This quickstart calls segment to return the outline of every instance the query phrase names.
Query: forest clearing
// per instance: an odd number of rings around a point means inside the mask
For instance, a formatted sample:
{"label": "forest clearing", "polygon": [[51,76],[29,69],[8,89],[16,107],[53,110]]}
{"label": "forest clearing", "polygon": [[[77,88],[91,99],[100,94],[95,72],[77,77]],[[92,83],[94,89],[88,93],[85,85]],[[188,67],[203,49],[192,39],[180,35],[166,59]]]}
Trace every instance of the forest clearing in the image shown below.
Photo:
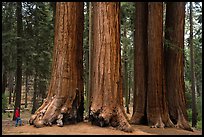
{"label": "forest clearing", "polygon": [[[93,134],[168,135],[176,134],[183,135],[201,135],[202,121],[202,2],[196,2],[74,2],[2,2],[2,118],[2,134]],[[17,126],[18,122],[23,122],[23,126]]]}
{"label": "forest clearing", "polygon": [[[8,117],[2,120],[2,135],[202,135],[202,131],[200,130],[194,130],[194,132],[184,130],[175,128],[167,128],[163,129],[159,128],[155,129],[148,126],[142,125],[133,125],[134,131],[131,133],[127,133],[116,129],[111,127],[100,127],[92,125],[91,124],[91,123],[85,120],[82,122],[74,124],[68,125],[64,125],[63,127],[59,127],[55,125],[51,126],[53,127],[36,128],[30,125],[29,126],[28,119],[29,121],[31,115],[28,110],[21,113],[24,125],[22,126],[15,127],[15,121],[13,121],[9,118]],[[128,114],[129,118],[132,115]]]}

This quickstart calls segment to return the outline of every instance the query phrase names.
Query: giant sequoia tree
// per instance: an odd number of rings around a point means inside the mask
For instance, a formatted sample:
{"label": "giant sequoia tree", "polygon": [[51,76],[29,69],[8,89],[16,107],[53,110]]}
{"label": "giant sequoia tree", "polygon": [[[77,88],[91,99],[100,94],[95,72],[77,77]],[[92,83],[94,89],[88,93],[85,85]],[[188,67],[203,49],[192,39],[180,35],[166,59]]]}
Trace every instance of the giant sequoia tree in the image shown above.
{"label": "giant sequoia tree", "polygon": [[134,6],[136,6],[135,17],[135,35],[134,57],[134,91],[133,110],[133,115],[131,119],[131,123],[137,124],[142,123],[146,123],[146,98],[147,86],[146,88],[147,82],[147,56],[146,58],[147,52],[147,18],[148,10],[147,12],[148,6],[148,4],[144,2],[139,2]]}
{"label": "giant sequoia tree", "polygon": [[184,47],[184,30],[185,8],[185,3],[183,2],[179,2],[173,3],[169,2],[168,4],[167,2],[166,13],[166,28],[165,37],[166,41],[165,52],[165,64],[166,82],[168,101],[168,105],[171,119],[174,124],[178,127],[189,130],[192,130],[189,125],[187,120],[188,120],[186,109],[185,95],[184,80],[184,51],[183,53]]}
{"label": "giant sequoia tree", "polygon": [[41,107],[39,107],[37,111],[31,117],[29,121],[30,123],[37,127],[41,127],[45,125],[49,125],[55,123],[55,121],[61,118],[64,123],[78,122],[83,120],[83,81],[82,77],[83,73],[82,54],[83,54],[82,48],[83,32],[83,2],[58,2],[56,5],[55,28],[55,33],[54,48],[52,70],[52,74],[49,88],[47,97],[43,103]]}
{"label": "giant sequoia tree", "polygon": [[147,123],[153,127],[173,126],[173,125],[169,117],[168,112],[167,106],[165,98],[165,88],[163,70],[164,72],[163,61],[163,21],[162,23],[163,17],[163,7],[162,3],[136,3],[136,21],[135,28],[136,26],[135,37],[135,80],[134,107],[134,111],[133,115],[131,119],[131,123],[136,124],[142,124]]}
{"label": "giant sequoia tree", "polygon": [[176,126],[188,130],[192,130],[188,125],[186,120],[187,118],[185,104],[184,94],[184,90],[183,61],[183,51],[182,53],[184,38],[183,34],[184,20],[184,3],[167,4],[166,25],[166,42],[171,43],[171,45],[166,47],[164,53],[163,40],[163,15],[163,9],[162,3],[136,3],[135,37],[135,87],[134,98],[133,115],[131,119],[131,123],[136,124],[147,124],[153,127],[173,127],[175,123]]}
{"label": "giant sequoia tree", "polygon": [[93,46],[91,51],[92,53],[92,57],[91,80],[91,94],[90,115],[90,119],[92,123],[100,126],[106,126],[110,125],[124,131],[132,131],[132,129],[128,122],[123,106],[122,95],[122,88],[121,65],[120,42],[120,22],[119,18],[120,14],[119,10],[120,8],[118,2],[94,2],[93,5]]}

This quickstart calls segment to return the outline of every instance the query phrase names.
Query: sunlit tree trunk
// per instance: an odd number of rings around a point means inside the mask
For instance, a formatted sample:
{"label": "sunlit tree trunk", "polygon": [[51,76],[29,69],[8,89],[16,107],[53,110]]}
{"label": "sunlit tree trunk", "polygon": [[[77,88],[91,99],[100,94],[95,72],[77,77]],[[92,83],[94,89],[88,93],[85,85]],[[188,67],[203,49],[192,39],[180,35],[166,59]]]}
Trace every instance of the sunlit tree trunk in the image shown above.
{"label": "sunlit tree trunk", "polygon": [[31,125],[32,124],[37,127],[41,127],[45,125],[49,125],[54,124],[56,120],[62,119],[63,123],[66,124],[78,122],[83,120],[83,113],[84,109],[83,98],[83,77],[82,79],[83,73],[83,50],[82,46],[83,34],[83,23],[84,19],[83,10],[83,2],[57,2],[56,5],[55,28],[55,38],[53,58],[52,71],[51,79],[47,97],[43,103],[38,109],[31,117],[29,121]]}
{"label": "sunlit tree trunk", "polygon": [[92,59],[92,63],[93,67],[91,73],[91,91],[92,95],[91,98],[90,117],[91,123],[100,126],[106,126],[110,125],[124,131],[131,132],[132,129],[128,122],[123,105],[122,98],[122,81],[121,70],[120,37],[120,7],[118,2],[93,2],[93,44],[92,55],[93,53]]}

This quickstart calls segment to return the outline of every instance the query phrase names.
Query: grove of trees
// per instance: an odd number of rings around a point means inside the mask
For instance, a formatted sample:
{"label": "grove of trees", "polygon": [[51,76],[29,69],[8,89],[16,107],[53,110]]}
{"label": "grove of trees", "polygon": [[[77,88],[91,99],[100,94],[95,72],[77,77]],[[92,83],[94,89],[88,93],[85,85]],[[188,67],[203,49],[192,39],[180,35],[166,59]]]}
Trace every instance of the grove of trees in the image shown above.
{"label": "grove of trees", "polygon": [[[39,127],[55,124],[64,126],[57,121],[62,120],[63,124],[70,124],[83,121],[85,116],[91,123],[102,127],[107,126],[112,126],[124,131],[129,132],[133,131],[131,124],[144,124],[153,128],[176,127],[186,130],[193,131],[193,127],[200,127],[202,119],[201,107],[202,92],[202,3],[198,2],[95,2],[2,2],[2,107],[3,113],[8,108],[9,104],[13,104],[13,121],[16,107],[28,108],[28,96],[32,95],[32,105],[30,111],[32,115],[29,121],[30,124]],[[131,113],[131,119],[126,115]],[[25,92],[25,96],[22,96],[22,92]],[[23,107],[22,98],[25,102]],[[31,86],[33,90],[31,94]]]}

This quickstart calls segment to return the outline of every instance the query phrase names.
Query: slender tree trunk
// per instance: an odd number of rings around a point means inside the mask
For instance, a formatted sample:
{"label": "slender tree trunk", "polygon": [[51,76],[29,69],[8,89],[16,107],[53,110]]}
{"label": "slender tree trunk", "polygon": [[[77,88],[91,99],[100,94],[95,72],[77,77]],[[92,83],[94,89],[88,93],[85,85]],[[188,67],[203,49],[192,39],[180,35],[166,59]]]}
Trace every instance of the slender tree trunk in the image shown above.
{"label": "slender tree trunk", "polygon": [[[84,54],[85,58],[84,56],[85,60],[84,58],[85,62],[85,71],[84,69],[85,73],[84,71],[85,75],[85,86],[86,100],[86,105],[85,110],[87,113],[88,116],[89,108],[89,102],[88,104],[89,100],[89,96],[88,98],[89,94],[89,49],[88,51],[89,45],[89,38],[88,36],[85,37],[88,37],[88,38],[85,49],[86,49],[85,54],[84,52],[85,56]],[[87,3],[86,9],[87,13],[86,17],[88,21],[89,15],[89,2],[85,2]],[[89,29],[87,29],[87,32],[85,35],[88,33],[89,33]]]}
{"label": "slender tree trunk", "polygon": [[183,2],[174,2],[176,3],[168,2],[166,6],[166,17],[165,42],[166,40],[165,47],[165,63],[166,81],[168,105],[169,110],[170,114],[170,117],[173,123],[176,124],[176,127],[192,131],[192,130],[187,120],[188,120],[186,108],[184,82],[184,51],[183,53],[184,47],[184,29],[185,7],[185,3]]}
{"label": "slender tree trunk", "polygon": [[92,14],[92,4],[93,3],[89,2],[89,77],[88,82],[89,80],[88,86],[89,84],[88,89],[87,100],[88,98],[87,102],[88,104],[88,114],[90,114],[90,104],[91,90],[92,92],[91,87],[91,79],[92,75],[91,71],[93,70],[92,67],[93,67],[92,62],[92,42],[93,44],[92,39],[92,17],[93,19]]}
{"label": "slender tree trunk", "polygon": [[34,124],[34,126],[39,127],[46,125],[54,124],[56,120],[62,120],[64,124],[75,123],[83,120],[83,114],[84,108],[83,99],[83,50],[82,46],[83,34],[83,2],[57,2],[56,6],[55,27],[55,43],[53,56],[52,73],[50,84],[47,97],[41,106],[29,120],[30,124]]}
{"label": "slender tree trunk", "polygon": [[196,98],[195,94],[196,92],[195,88],[196,90],[195,86],[196,86],[195,82],[195,78],[194,63],[195,65],[194,58],[194,52],[193,37],[193,21],[192,19],[193,15],[192,8],[193,10],[192,2],[190,2],[190,50],[191,66],[191,82],[192,98],[192,127],[196,127],[197,123],[197,117],[196,102]]}
{"label": "slender tree trunk", "polygon": [[90,116],[91,123],[102,127],[110,125],[124,131],[131,132],[132,129],[128,122],[123,105],[122,98],[122,78],[121,71],[120,38],[120,19],[119,21],[120,13],[120,4],[117,2],[93,2],[93,25],[94,23],[93,33],[94,33],[93,37],[92,62],[93,67],[91,73],[91,92],[92,94],[91,99]]}
{"label": "slender tree trunk", "polygon": [[16,81],[16,85],[15,94],[16,92],[15,100],[15,104],[13,116],[13,120],[15,120],[15,111],[17,107],[21,108],[21,96],[22,80],[22,48],[21,44],[22,32],[23,27],[22,24],[22,4],[21,2],[17,2],[17,8],[16,12],[17,18],[17,36],[19,39],[17,41],[17,61],[16,78],[17,78]]}
{"label": "slender tree trunk", "polygon": [[11,104],[12,99],[13,87],[14,81],[14,77],[13,72],[10,72],[8,80],[8,84],[9,96],[9,104]]}
{"label": "slender tree trunk", "polygon": [[[126,42],[123,43],[124,47],[124,62],[123,66],[124,70],[124,86],[125,100],[126,112],[129,113],[128,97],[128,80],[129,82],[128,75],[128,62],[127,64],[128,60],[128,48]],[[126,21],[124,21],[124,32],[123,34],[125,39],[127,37],[127,33],[126,30],[127,32],[126,27]]]}
{"label": "slender tree trunk", "polygon": [[26,90],[25,91],[25,108],[27,108],[27,102],[28,96],[27,95],[29,91],[29,84],[28,86],[29,77],[27,73],[26,74],[25,80],[26,79],[25,83],[26,81],[25,86]]}
{"label": "slender tree trunk", "polygon": [[37,90],[37,71],[34,77],[34,81],[33,90],[34,88],[33,99],[32,100],[33,104],[31,112],[31,114],[34,114],[37,109],[38,105],[36,104],[38,104],[36,99],[37,95],[38,90],[37,92],[38,88]]}

